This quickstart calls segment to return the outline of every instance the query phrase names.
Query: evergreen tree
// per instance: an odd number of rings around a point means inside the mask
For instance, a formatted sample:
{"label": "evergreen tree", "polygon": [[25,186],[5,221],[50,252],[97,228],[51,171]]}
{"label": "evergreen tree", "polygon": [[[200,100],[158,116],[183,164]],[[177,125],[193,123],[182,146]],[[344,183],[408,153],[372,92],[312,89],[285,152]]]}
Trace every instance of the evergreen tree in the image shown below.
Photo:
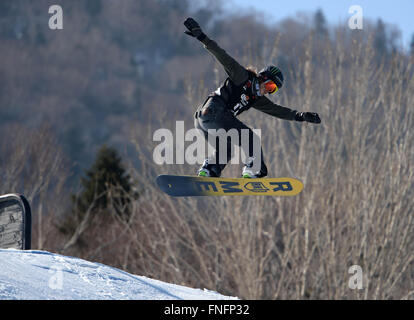
{"label": "evergreen tree", "polygon": [[[72,195],[72,199],[73,205],[72,210],[59,227],[60,231],[65,234],[73,234],[84,221],[89,221],[85,218],[88,212],[90,218],[100,216],[99,218],[102,222],[111,220],[105,219],[110,217],[109,210],[113,210],[116,214],[125,218],[130,215],[130,205],[131,199],[136,199],[139,195],[132,190],[132,186],[130,178],[122,164],[121,159],[115,149],[103,145],[98,152],[95,160],[90,169],[85,171],[85,176],[81,178],[81,183],[82,189],[80,195]],[[86,227],[83,226],[75,241],[78,244],[85,245],[82,234]]]}
{"label": "evergreen tree", "polygon": [[411,55],[413,55],[414,57],[414,32],[411,39],[410,47],[410,51]]}
{"label": "evergreen tree", "polygon": [[133,192],[130,178],[122,164],[121,159],[114,148],[111,148],[104,145],[98,152],[95,160],[90,169],[85,171],[85,176],[81,178],[81,194],[72,196],[73,209],[60,226],[61,233],[72,234],[82,222],[88,211],[95,217],[97,213],[104,215],[99,219],[107,217],[105,213],[109,213],[106,209],[114,209],[116,214],[126,217],[130,215],[129,206],[131,197],[137,198],[138,194]]}
{"label": "evergreen tree", "polygon": [[377,54],[380,56],[387,54],[387,41],[386,30],[385,25],[381,19],[378,19],[375,31],[374,42],[373,44]]}
{"label": "evergreen tree", "polygon": [[92,206],[92,210],[99,209],[105,209],[109,206],[109,201],[113,201],[118,214],[128,213],[126,212],[120,212],[120,208],[124,207],[129,201],[131,193],[131,187],[130,178],[123,166],[120,158],[115,149],[104,145],[98,152],[96,159],[91,168],[85,172],[87,176],[80,179],[83,190],[80,196],[77,200],[77,206],[79,211],[83,213]]}
{"label": "evergreen tree", "polygon": [[318,9],[315,14],[314,17],[314,27],[316,35],[320,37],[325,37],[328,33],[327,27],[326,24],[326,20],[324,15],[322,9]]}

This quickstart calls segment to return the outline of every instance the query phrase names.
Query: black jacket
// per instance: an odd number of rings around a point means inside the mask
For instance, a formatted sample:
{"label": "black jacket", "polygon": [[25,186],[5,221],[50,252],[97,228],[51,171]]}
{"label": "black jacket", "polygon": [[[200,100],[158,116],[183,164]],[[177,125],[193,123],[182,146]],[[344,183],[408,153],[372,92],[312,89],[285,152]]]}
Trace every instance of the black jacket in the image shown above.
{"label": "black jacket", "polygon": [[254,93],[255,91],[254,86],[258,86],[257,78],[255,74],[243,67],[214,41],[206,37],[202,42],[207,50],[217,59],[224,68],[229,77],[224,82],[213,94],[221,97],[221,98],[226,105],[233,113],[236,116],[252,107],[273,116],[287,120],[294,120],[297,111],[274,103],[264,96],[258,96]]}

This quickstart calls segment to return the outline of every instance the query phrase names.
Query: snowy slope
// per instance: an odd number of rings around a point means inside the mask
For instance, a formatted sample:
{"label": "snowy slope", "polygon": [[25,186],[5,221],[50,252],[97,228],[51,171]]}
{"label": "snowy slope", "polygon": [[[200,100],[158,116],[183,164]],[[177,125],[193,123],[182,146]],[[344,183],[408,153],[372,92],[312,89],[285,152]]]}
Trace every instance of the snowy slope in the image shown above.
{"label": "snowy slope", "polygon": [[84,299],[125,299],[148,300],[181,299],[202,300],[207,299],[216,300],[237,298],[224,296],[212,291],[206,290],[194,289],[130,274],[124,271],[101,264],[95,263],[72,257],[64,256],[43,251],[25,251],[10,249],[0,249],[0,299],[71,299],[75,300]]}

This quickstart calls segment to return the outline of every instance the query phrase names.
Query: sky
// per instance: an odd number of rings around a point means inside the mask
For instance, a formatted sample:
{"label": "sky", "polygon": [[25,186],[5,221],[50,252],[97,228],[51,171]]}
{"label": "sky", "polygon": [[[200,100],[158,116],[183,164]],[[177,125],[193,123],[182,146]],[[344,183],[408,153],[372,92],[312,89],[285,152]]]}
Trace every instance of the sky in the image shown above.
{"label": "sky", "polygon": [[312,0],[257,0],[253,1],[249,0],[233,0],[227,3],[227,10],[234,11],[237,9],[248,10],[252,8],[259,12],[263,12],[266,18],[268,17],[276,22],[289,16],[294,17],[298,11],[302,11],[314,13],[319,7],[322,10],[328,22],[332,24],[347,22],[352,15],[348,9],[353,5],[359,5],[362,9],[363,19],[367,18],[374,21],[380,18],[386,23],[395,25],[401,30],[402,36],[402,45],[407,49],[411,41],[411,38],[414,33],[414,0]]}

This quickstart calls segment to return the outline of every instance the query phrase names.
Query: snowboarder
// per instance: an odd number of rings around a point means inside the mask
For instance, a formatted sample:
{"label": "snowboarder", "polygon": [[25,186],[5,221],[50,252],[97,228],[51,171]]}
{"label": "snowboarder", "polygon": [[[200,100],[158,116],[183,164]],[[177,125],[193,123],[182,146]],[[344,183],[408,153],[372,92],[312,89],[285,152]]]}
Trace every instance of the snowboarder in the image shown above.
{"label": "snowboarder", "polygon": [[[236,117],[252,107],[272,116],[286,120],[305,121],[313,123],[320,123],[321,119],[317,113],[309,112],[301,112],[273,103],[264,95],[276,93],[283,85],[284,78],[280,69],[273,65],[269,65],[257,73],[240,65],[237,61],[230,56],[203,32],[198,23],[192,18],[187,18],[183,24],[188,30],[184,32],[190,36],[194,37],[203,43],[205,48],[213,55],[224,68],[228,77],[218,89],[209,95],[203,104],[197,108],[194,116],[195,126],[204,133],[204,137],[208,139],[208,129],[223,130],[236,129],[241,136],[241,129],[247,129],[249,133],[249,148],[247,160],[243,168],[242,174],[243,178],[259,178],[267,176],[267,168],[263,160],[263,152],[258,156],[253,154],[253,143],[255,136],[252,130],[239,120]],[[227,139],[227,163],[219,163],[219,151],[217,147],[212,158],[205,160],[198,172],[198,176],[220,177],[222,171],[231,158],[232,141]],[[259,158],[261,163],[255,163]],[[253,168],[260,168],[258,171]]]}

